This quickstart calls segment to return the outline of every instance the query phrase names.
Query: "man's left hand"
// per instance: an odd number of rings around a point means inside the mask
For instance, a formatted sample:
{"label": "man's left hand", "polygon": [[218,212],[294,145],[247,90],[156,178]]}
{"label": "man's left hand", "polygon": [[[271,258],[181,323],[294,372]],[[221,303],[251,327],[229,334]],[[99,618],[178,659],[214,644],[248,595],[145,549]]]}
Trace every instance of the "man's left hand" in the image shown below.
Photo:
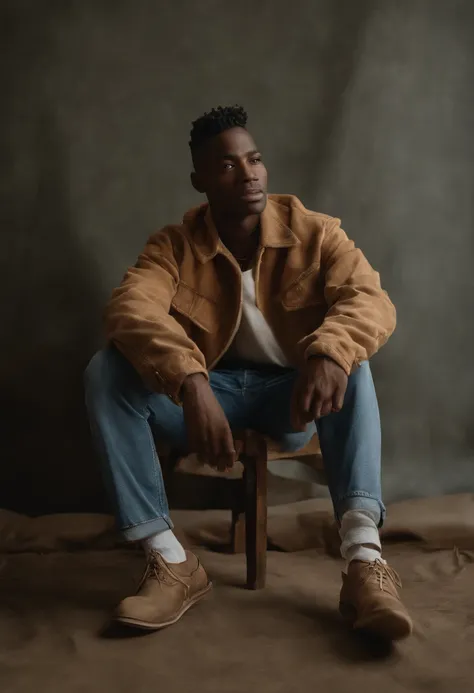
{"label": "man's left hand", "polygon": [[295,385],[292,402],[292,424],[295,430],[304,431],[307,423],[342,409],[348,381],[348,377],[343,369],[334,361],[328,357],[318,356],[308,360]]}

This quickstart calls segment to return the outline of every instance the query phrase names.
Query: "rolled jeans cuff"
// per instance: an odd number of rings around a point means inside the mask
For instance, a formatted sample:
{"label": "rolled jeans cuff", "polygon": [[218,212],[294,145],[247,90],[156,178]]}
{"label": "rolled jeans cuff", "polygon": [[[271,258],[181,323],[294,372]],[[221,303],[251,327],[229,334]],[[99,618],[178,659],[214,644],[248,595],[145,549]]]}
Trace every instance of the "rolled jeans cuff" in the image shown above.
{"label": "rolled jeans cuff", "polygon": [[335,516],[339,526],[344,513],[350,510],[363,510],[369,513],[372,517],[378,528],[382,528],[386,514],[386,508],[380,499],[371,496],[364,492],[354,492],[334,503]]}
{"label": "rolled jeans cuff", "polygon": [[134,542],[143,540],[155,534],[168,530],[172,530],[174,526],[170,518],[166,517],[159,517],[154,519],[145,521],[126,528],[120,528],[120,533],[126,541]]}

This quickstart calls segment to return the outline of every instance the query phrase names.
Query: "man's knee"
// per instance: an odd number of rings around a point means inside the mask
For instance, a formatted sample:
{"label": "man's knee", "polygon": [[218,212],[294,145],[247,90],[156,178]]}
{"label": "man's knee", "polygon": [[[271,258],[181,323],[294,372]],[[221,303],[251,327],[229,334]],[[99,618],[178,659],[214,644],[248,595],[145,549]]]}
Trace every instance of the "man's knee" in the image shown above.
{"label": "man's knee", "polygon": [[87,401],[109,395],[114,391],[116,392],[123,388],[126,372],[131,367],[126,360],[118,351],[115,347],[109,346],[95,353],[84,372],[84,384]]}
{"label": "man's knee", "polygon": [[107,362],[109,359],[109,349],[107,348],[95,353],[88,365],[84,373],[84,385],[87,397],[103,390],[107,376],[108,371]]}
{"label": "man's knee", "polygon": [[360,366],[350,375],[349,380],[349,384],[353,383],[355,385],[363,383],[368,381],[372,382],[372,375],[370,365],[368,360],[361,362]]}
{"label": "man's knee", "polygon": [[350,375],[344,401],[345,405],[352,405],[356,400],[364,406],[372,407],[376,405],[376,394],[369,361],[365,361]]}
{"label": "man's knee", "polygon": [[278,440],[279,449],[283,452],[296,453],[307,445],[315,432],[304,431],[306,432],[291,433],[287,434],[280,438]]}

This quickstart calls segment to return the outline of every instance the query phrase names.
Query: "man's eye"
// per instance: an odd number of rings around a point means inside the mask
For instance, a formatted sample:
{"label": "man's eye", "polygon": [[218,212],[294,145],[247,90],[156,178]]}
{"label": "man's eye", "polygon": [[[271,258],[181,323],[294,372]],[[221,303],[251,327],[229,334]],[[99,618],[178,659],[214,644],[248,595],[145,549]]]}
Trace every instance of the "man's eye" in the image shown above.
{"label": "man's eye", "polygon": [[224,163],[223,167],[225,171],[226,170],[231,170],[229,169],[233,168],[233,164],[231,163]]}
{"label": "man's eye", "polygon": [[253,164],[257,164],[261,162],[262,161],[261,157],[254,157],[251,159],[251,163]]}

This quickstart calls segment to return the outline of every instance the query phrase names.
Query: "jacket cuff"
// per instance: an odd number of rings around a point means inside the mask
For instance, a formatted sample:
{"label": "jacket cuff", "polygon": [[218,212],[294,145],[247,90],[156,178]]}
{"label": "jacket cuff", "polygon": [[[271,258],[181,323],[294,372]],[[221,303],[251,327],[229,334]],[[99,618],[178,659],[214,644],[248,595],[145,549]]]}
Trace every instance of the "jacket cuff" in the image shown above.
{"label": "jacket cuff", "polygon": [[203,374],[208,381],[209,377],[207,369],[194,358],[186,355],[177,355],[175,356],[170,356],[166,364],[166,372],[163,368],[159,371],[153,366],[153,371],[155,382],[154,390],[157,390],[169,397],[176,405],[182,406],[181,390],[184,380],[190,375]]}
{"label": "jacket cuff", "polygon": [[355,365],[360,365],[348,360],[346,355],[332,345],[325,344],[324,342],[315,341],[307,347],[304,353],[304,358],[306,362],[308,360],[312,357],[323,356],[330,358],[338,364],[345,372],[349,376],[353,370]]}

